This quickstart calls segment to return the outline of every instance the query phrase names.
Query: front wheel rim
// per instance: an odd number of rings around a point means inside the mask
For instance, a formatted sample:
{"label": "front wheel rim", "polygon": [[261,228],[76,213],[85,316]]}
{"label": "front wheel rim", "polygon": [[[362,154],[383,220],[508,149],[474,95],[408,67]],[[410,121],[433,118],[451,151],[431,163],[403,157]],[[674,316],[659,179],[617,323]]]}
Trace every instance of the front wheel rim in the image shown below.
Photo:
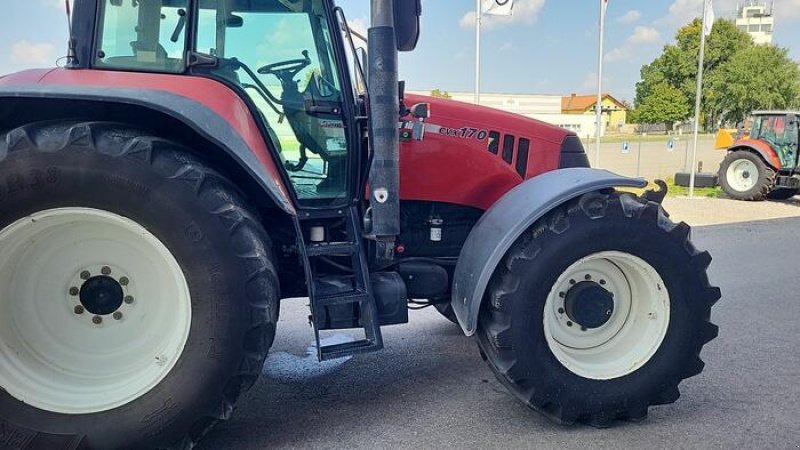
{"label": "front wheel rim", "polygon": [[[603,380],[618,378],[639,370],[651,359],[663,342],[670,320],[670,297],[665,284],[656,270],[648,263],[637,256],[620,252],[600,252],[586,257],[571,265],[557,280],[548,295],[544,312],[544,331],[547,343],[552,353],[565,368],[584,378]],[[576,289],[586,288],[587,283],[594,283],[591,287],[594,297],[586,297],[578,302],[574,301]],[[597,304],[601,307],[598,314],[594,314]],[[605,299],[613,299],[610,308]]]}
{"label": "front wheel rim", "polygon": [[738,192],[745,192],[749,191],[755,187],[758,181],[758,168],[753,162],[747,159],[738,159],[731,163],[726,172],[726,176],[728,184],[731,188]]}
{"label": "front wheel rim", "polygon": [[17,400],[42,410],[65,414],[90,414],[114,409],[140,398],[160,383],[174,368],[187,342],[191,321],[191,299],[188,285],[178,262],[162,242],[136,222],[107,211],[84,208],[62,208],[43,211],[24,218],[0,230],[0,387]]}

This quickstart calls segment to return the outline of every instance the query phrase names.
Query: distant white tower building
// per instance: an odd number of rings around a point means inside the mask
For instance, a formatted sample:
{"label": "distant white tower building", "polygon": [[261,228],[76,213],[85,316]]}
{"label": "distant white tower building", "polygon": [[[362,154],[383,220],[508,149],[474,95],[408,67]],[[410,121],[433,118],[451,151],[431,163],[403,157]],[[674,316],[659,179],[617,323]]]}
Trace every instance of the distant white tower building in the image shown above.
{"label": "distant white tower building", "polygon": [[751,1],[739,6],[736,24],[739,29],[746,32],[751,35],[757,44],[772,44],[773,40],[774,24],[774,19],[772,7],[768,7],[766,3],[754,1]]}

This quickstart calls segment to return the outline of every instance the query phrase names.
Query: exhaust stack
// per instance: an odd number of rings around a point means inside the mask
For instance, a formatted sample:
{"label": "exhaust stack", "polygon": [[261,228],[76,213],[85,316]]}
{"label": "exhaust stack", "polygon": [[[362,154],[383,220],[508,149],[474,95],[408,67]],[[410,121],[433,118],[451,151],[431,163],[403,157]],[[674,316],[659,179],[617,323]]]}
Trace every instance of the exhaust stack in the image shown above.
{"label": "exhaust stack", "polygon": [[394,12],[394,0],[371,0],[371,27],[368,31],[368,49],[369,110],[370,122],[369,137],[370,147],[373,154],[373,161],[369,176],[371,215],[371,229],[369,233],[377,242],[376,257],[378,261],[392,261],[396,237],[400,234],[399,197],[399,133],[398,129],[399,111],[398,56]]}

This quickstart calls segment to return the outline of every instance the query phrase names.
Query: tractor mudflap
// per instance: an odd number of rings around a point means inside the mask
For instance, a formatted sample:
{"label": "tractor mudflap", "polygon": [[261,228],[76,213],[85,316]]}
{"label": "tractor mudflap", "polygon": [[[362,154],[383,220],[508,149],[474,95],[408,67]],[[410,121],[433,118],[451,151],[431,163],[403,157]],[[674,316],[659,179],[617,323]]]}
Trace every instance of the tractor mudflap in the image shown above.
{"label": "tractor mudflap", "polygon": [[455,272],[452,299],[452,306],[465,335],[471,336],[475,334],[482,300],[490,279],[504,256],[518,238],[537,221],[554,209],[570,200],[588,193],[621,187],[644,188],[647,184],[646,180],[624,177],[605,170],[582,168],[570,168],[549,172],[531,179],[516,187],[499,200],[483,215],[470,234],[461,252]]}

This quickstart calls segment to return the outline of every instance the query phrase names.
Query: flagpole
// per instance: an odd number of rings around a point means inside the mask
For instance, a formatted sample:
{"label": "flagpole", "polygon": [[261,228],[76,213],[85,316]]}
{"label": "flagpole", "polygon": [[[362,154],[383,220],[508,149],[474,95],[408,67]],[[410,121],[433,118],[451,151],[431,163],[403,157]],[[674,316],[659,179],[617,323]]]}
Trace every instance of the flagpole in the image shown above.
{"label": "flagpole", "polygon": [[481,78],[481,31],[482,13],[481,0],[476,0],[476,51],[475,74],[475,87],[474,98],[475,104],[480,104]]}
{"label": "flagpole", "polygon": [[603,88],[602,84],[603,76],[604,44],[604,35],[607,0],[600,0],[600,22],[599,39],[598,62],[598,80],[597,84],[598,88],[596,108],[596,144],[595,167],[600,168],[600,160],[602,129],[602,103],[603,97],[602,92]]}
{"label": "flagpole", "polygon": [[694,121],[693,138],[693,145],[691,171],[689,187],[689,197],[693,199],[695,188],[697,164],[697,152],[699,132],[699,122],[701,110],[703,75],[707,25],[708,13],[708,7],[709,1],[704,0],[703,15],[703,22],[701,28],[701,35],[700,50],[698,64],[698,71]]}

